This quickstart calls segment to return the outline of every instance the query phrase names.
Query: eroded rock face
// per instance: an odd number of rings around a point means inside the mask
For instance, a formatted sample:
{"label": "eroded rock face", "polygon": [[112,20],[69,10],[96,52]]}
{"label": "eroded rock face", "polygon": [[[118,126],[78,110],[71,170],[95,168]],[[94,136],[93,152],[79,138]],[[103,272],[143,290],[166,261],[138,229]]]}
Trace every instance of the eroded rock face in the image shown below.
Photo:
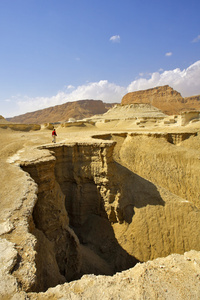
{"label": "eroded rock face", "polygon": [[155,132],[142,132],[144,133],[133,132],[129,134],[125,133],[116,134],[118,133],[103,135],[95,135],[94,137],[102,139],[112,140],[118,142],[114,150],[114,159],[122,165],[133,172],[155,184],[163,187],[175,194],[190,201],[200,209],[199,196],[200,198],[200,188],[198,183],[199,179],[200,167],[199,155],[200,139],[198,132],[189,132],[173,132],[169,133]]}
{"label": "eroded rock face", "polygon": [[[49,147],[54,157],[49,161],[27,164],[22,168],[29,172],[38,185],[38,200],[33,213],[33,218],[36,229],[35,235],[42,240],[37,231],[41,233],[51,242],[52,248],[49,253],[42,257],[42,261],[48,259],[48,255],[56,260],[60,274],[68,280],[72,280],[88,271],[91,273],[87,266],[87,270],[81,258],[89,260],[86,254],[86,249],[99,259],[109,274],[131,267],[137,260],[144,261],[161,256],[165,256],[173,252],[183,253],[190,249],[198,249],[200,243],[198,237],[200,214],[189,202],[185,202],[180,198],[157,186],[133,173],[128,169],[114,162],[113,158],[114,142],[105,143],[77,144]],[[127,156],[121,152],[126,150],[125,143],[120,153],[122,158]],[[103,267],[96,268],[96,273],[102,271]],[[46,269],[45,265],[49,265],[47,260],[42,268]],[[70,231],[68,225],[75,231]],[[94,272],[94,267],[90,267]]]}
{"label": "eroded rock face", "polygon": [[200,291],[199,279],[200,269],[200,253],[195,251],[190,251],[183,255],[175,254],[169,256],[165,258],[161,258],[141,264],[137,264],[134,268],[117,274],[112,277],[108,276],[101,276],[87,275],[83,276],[81,280],[69,283],[50,289],[45,293],[41,293],[37,294],[29,293],[28,296],[30,300],[60,299],[73,299],[77,300],[86,299],[95,299],[99,300],[104,299],[121,299],[125,300],[134,299],[138,300],[153,299],[174,299],[178,300],[189,299],[199,299]]}
{"label": "eroded rock face", "polygon": [[158,108],[164,112],[166,114],[170,115],[179,114],[181,111],[186,110],[196,109],[199,110],[200,108],[199,96],[198,96],[183,98],[180,93],[175,90],[166,84],[165,86],[161,86],[145,90],[127,93],[122,99],[121,104],[142,103],[148,103]]}
{"label": "eroded rock face", "polygon": [[16,265],[17,259],[17,252],[15,248],[14,250],[14,244],[10,242],[5,239],[0,239],[0,263],[1,267],[0,272],[0,278],[1,282],[0,287],[0,295],[1,299],[9,299],[11,298],[13,294],[17,293],[18,289],[17,288],[17,281],[15,277],[10,274],[13,270],[14,266]]}
{"label": "eroded rock face", "polygon": [[[128,155],[132,160],[136,154],[134,145],[136,136],[124,134],[103,136],[106,140],[95,140],[90,142],[51,145],[32,150],[32,159],[20,156],[19,162],[24,171],[28,172],[38,186],[37,201],[34,205],[33,211],[27,212],[27,228],[35,243],[29,245],[29,255],[23,255],[23,246],[21,250],[22,264],[19,259],[13,273],[18,282],[20,277],[22,291],[45,291],[50,287],[79,278],[85,274],[101,274],[112,275],[117,272],[133,267],[138,261],[142,262],[162,256],[166,256],[172,253],[183,253],[191,249],[200,250],[200,211],[192,203],[145,179],[131,169],[136,162],[141,164],[141,169],[152,165],[146,156],[137,158],[129,169],[126,165]],[[32,262],[34,271],[31,284],[27,284],[29,268],[24,279],[20,274],[25,274],[26,259],[30,262],[30,257],[36,258]],[[159,136],[159,138],[174,147],[165,137]],[[147,147],[153,137],[148,136],[149,140],[144,138]],[[143,141],[140,135],[138,143]],[[32,299],[38,299],[35,293]]]}
{"label": "eroded rock face", "polygon": [[[73,144],[68,146],[46,147],[51,150],[53,154],[52,158],[30,162],[28,161],[21,163],[22,168],[29,173],[38,185],[38,199],[33,212],[33,222],[30,227],[31,232],[37,239],[37,244],[36,249],[37,253],[36,260],[37,276],[42,279],[35,283],[34,290],[46,290],[48,286],[52,286],[61,283],[65,280],[69,281],[78,278],[85,273],[106,274],[113,274],[117,271],[126,269],[134,265],[137,261],[134,257],[128,254],[119,244],[115,237],[109,218],[116,221],[118,217],[123,222],[123,208],[119,207],[113,211],[113,207],[110,205],[119,194],[119,187],[115,181],[112,181],[113,171],[112,165],[114,164],[112,157],[113,148],[115,143],[109,143],[85,144]],[[92,256],[94,261],[90,262]]]}
{"label": "eroded rock face", "polygon": [[38,199],[33,211],[33,222],[30,227],[31,233],[36,236],[37,240],[36,249],[37,253],[36,259],[37,277],[41,279],[35,284],[34,290],[46,290],[49,286],[53,286],[75,278],[80,269],[80,255],[79,242],[75,234],[68,226],[69,221],[64,204],[64,196],[55,178],[54,172],[55,164],[55,159],[53,156],[48,160],[42,160],[35,163],[27,162],[22,165],[23,169],[29,173],[38,185]]}
{"label": "eroded rock face", "polygon": [[[192,133],[186,133],[182,133],[162,134],[161,135],[157,134],[130,134],[123,142],[119,151],[120,161],[121,163],[132,171],[152,182],[169,190],[173,193],[192,202],[196,207],[200,208],[199,198],[200,196],[200,188],[198,183],[199,179],[200,166],[198,146],[200,143],[199,135]],[[194,151],[188,151],[188,145],[191,144],[188,139],[193,140]],[[191,150],[191,145],[189,148]]]}
{"label": "eroded rock face", "polygon": [[[115,119],[115,120],[124,119],[131,119],[150,118],[161,119],[161,120],[165,118],[166,116],[162,111],[148,103],[132,103],[134,104],[126,105],[116,105],[108,111],[107,112],[103,114],[104,119],[110,120]],[[98,116],[94,116],[92,119],[98,118]],[[99,116],[99,118],[101,117],[103,116]]]}

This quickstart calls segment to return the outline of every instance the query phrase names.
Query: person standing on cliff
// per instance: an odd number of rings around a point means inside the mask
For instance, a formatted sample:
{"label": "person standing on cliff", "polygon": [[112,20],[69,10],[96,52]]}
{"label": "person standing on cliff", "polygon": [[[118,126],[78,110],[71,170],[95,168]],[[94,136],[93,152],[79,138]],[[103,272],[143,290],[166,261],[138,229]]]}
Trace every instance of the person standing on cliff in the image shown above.
{"label": "person standing on cliff", "polygon": [[56,143],[56,138],[57,134],[55,128],[54,128],[52,132],[52,142],[55,143]]}

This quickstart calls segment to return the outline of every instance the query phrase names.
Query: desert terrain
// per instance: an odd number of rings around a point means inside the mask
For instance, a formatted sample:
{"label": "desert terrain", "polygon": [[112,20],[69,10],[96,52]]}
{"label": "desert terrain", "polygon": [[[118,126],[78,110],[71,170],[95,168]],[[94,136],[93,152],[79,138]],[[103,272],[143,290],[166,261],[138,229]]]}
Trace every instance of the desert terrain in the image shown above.
{"label": "desert terrain", "polygon": [[57,138],[56,144],[52,143],[51,133],[53,125],[44,123],[39,128],[35,125],[14,126],[2,118],[0,132],[2,137],[0,153],[1,180],[0,241],[0,274],[1,280],[0,299],[55,299],[200,299],[200,188],[199,184],[200,166],[200,124],[199,113],[183,113],[179,116],[169,116],[153,106],[145,104],[128,104],[122,106],[118,105],[101,115],[94,116],[77,121],[56,124]]}

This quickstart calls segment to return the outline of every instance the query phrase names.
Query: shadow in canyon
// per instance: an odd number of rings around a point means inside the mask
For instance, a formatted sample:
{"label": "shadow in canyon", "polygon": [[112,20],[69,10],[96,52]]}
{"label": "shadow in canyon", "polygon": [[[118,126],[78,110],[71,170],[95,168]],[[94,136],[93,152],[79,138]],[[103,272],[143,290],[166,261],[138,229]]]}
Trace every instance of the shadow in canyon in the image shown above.
{"label": "shadow in canyon", "polygon": [[[108,166],[106,177],[99,178],[100,174],[93,175],[87,170],[85,162],[82,162],[82,168],[73,163],[73,159],[66,161],[61,161],[57,158],[55,168],[55,177],[65,197],[65,205],[69,218],[69,224],[76,234],[80,242],[83,259],[82,269],[80,275],[88,273],[92,273],[96,275],[102,274],[111,275],[134,266],[138,261],[136,258],[128,254],[120,245],[115,237],[114,231],[112,225],[114,223],[124,223],[130,224],[134,215],[134,208],[140,208],[149,205],[160,205],[164,206],[165,203],[155,185],[132,172],[118,163],[113,161]],[[59,156],[59,151],[55,150],[55,158]]]}
{"label": "shadow in canyon", "polygon": [[[38,164],[33,164],[21,167],[29,173],[38,185],[38,199],[33,211],[33,223],[29,229],[37,238],[36,252],[37,280],[31,290],[38,291],[43,291],[62,282],[79,279],[83,274],[110,275],[131,268],[139,261],[123,249],[116,238],[112,225],[114,223],[123,223],[130,224],[134,215],[134,209],[149,205],[165,205],[155,185],[137,175],[113,160],[108,164],[106,173],[98,174],[98,167],[96,174],[91,174],[90,166],[91,158],[85,159],[85,154],[83,150],[63,146],[55,148],[51,147],[56,160],[51,162],[45,161]],[[74,155],[78,155],[78,161],[74,160]]]}

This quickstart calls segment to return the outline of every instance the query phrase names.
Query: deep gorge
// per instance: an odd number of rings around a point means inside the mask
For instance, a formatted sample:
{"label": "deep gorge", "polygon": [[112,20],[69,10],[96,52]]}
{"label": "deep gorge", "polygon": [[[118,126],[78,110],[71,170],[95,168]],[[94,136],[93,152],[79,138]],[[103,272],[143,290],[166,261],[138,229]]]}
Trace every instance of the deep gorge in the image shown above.
{"label": "deep gorge", "polygon": [[[38,186],[37,202],[33,211],[33,221],[30,226],[30,232],[37,238],[36,251],[36,279],[30,290],[37,291],[44,291],[50,287],[68,281],[78,279],[84,274],[100,274],[111,275],[134,266],[138,261],[142,262],[172,253],[182,253],[191,249],[198,250],[200,244],[198,236],[200,215],[199,210],[191,203],[171,193],[166,189],[156,185],[133,172],[127,161],[128,156],[126,150],[127,146],[131,158],[133,154],[129,141],[133,142],[131,136],[116,135],[113,142],[111,135],[107,140],[95,140],[90,143],[74,143],[62,145],[40,147],[40,149],[47,149],[51,154],[51,159],[28,162],[20,163],[23,170],[29,173]],[[138,160],[138,165],[142,164]]]}

